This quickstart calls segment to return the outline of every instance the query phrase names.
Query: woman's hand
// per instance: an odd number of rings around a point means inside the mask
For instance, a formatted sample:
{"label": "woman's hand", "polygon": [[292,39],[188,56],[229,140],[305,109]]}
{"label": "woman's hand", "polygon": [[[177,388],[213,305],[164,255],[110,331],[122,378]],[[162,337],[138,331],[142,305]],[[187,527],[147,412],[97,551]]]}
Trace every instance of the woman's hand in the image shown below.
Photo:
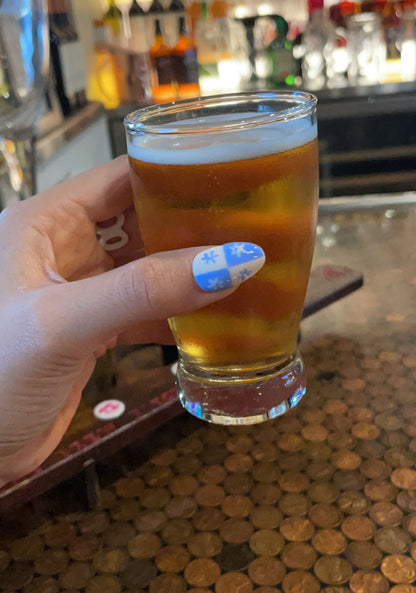
{"label": "woman's hand", "polygon": [[[82,391],[93,371],[96,359],[118,343],[163,342],[172,341],[166,317],[202,307],[231,293],[233,288],[214,293],[201,291],[192,275],[192,260],[203,248],[199,247],[163,253],[145,258],[133,207],[127,157],[122,157],[3,211],[0,218],[0,484],[24,475],[38,467],[57,446],[77,409]],[[128,236],[127,245],[108,252],[96,238],[96,225],[124,214],[124,229]]]}

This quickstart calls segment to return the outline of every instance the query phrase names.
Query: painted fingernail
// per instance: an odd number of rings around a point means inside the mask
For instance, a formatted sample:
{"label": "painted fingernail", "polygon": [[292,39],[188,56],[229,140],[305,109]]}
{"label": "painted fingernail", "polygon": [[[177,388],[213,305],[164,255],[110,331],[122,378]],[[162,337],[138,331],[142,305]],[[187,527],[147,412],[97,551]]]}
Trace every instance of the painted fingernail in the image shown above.
{"label": "painted fingernail", "polygon": [[215,292],[227,289],[240,284],[258,272],[265,262],[265,255],[263,249],[254,243],[233,242],[218,246],[212,247],[198,254],[194,259],[192,264],[194,277],[199,287],[208,292]]}

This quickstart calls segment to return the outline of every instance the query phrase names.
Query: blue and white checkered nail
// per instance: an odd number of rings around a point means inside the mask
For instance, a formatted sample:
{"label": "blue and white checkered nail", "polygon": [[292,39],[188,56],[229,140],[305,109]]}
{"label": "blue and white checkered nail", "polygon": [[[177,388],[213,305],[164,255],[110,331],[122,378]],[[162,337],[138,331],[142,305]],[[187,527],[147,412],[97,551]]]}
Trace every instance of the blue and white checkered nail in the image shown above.
{"label": "blue and white checkered nail", "polygon": [[234,242],[212,247],[200,253],[194,258],[192,267],[194,276],[197,283],[204,291],[215,292],[227,289],[238,285],[252,276],[262,267],[265,261],[265,254],[261,247],[252,243]]}

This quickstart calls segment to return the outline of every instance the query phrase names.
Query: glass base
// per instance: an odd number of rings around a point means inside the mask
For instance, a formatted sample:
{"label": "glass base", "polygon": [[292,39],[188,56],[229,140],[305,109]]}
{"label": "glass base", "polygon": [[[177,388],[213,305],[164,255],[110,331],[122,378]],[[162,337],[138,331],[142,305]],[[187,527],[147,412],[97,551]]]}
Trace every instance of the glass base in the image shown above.
{"label": "glass base", "polygon": [[246,425],[260,423],[280,416],[298,404],[306,392],[306,375],[303,361],[299,353],[295,352],[286,363],[270,372],[266,378],[253,377],[252,381],[226,378],[218,379],[199,378],[187,372],[180,361],[178,366],[177,377],[177,387],[179,398],[183,407],[196,417],[215,424],[228,425]]}

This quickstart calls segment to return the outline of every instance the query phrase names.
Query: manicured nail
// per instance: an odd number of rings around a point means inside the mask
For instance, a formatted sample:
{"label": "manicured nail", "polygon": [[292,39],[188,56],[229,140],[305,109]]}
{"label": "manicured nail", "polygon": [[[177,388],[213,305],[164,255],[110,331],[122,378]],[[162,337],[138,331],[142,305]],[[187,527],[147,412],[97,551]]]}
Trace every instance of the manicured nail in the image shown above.
{"label": "manicured nail", "polygon": [[246,280],[258,272],[265,262],[265,254],[261,247],[252,243],[234,242],[212,247],[200,253],[194,258],[192,266],[195,279],[200,288],[209,292],[215,292],[235,286]]}

